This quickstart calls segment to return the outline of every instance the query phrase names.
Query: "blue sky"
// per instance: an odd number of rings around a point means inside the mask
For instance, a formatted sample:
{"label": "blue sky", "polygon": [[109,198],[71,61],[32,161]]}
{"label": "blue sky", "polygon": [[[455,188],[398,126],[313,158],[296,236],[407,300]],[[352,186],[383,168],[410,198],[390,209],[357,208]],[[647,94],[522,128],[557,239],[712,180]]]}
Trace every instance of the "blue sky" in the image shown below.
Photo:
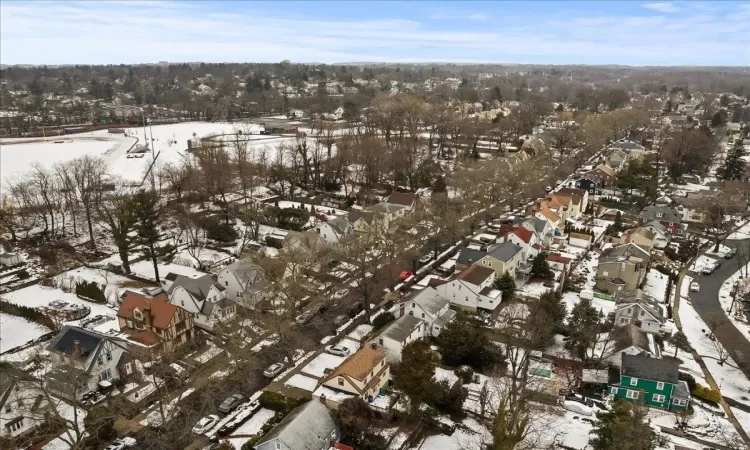
{"label": "blue sky", "polygon": [[17,2],[2,0],[0,7],[0,64],[104,64],[200,61],[211,62],[277,62],[286,58],[295,62],[477,62],[500,63],[666,65],[729,65],[750,66],[750,2],[530,2],[336,2],[253,2],[151,1]]}

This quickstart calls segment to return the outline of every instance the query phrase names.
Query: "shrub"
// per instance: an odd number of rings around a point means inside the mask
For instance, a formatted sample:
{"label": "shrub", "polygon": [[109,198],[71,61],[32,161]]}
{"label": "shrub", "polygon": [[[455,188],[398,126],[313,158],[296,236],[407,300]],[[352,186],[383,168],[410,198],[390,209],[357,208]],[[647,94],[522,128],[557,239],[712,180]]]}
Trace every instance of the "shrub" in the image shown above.
{"label": "shrub", "polygon": [[711,403],[716,404],[720,403],[722,398],[720,393],[708,387],[703,386],[698,384],[692,392],[691,392],[693,396],[703,400]]}
{"label": "shrub", "polygon": [[83,281],[77,283],[75,290],[77,295],[96,302],[102,303],[106,302],[106,296],[103,290],[98,283],[91,281],[92,282]]}
{"label": "shrub", "polygon": [[3,301],[0,301],[0,312],[24,318],[32,322],[34,322],[47,327],[53,330],[55,329],[55,325],[52,319],[48,316],[36,309],[25,306],[17,305]]}
{"label": "shrub", "polygon": [[474,370],[469,366],[462,366],[455,370],[455,374],[462,380],[463,384],[473,383],[474,374]]}
{"label": "shrub", "polygon": [[305,399],[296,399],[287,397],[281,394],[269,391],[264,391],[259,398],[259,402],[262,407],[276,411],[283,414],[282,418],[295,408],[305,403]]}
{"label": "shrub", "polygon": [[390,312],[384,312],[375,318],[372,323],[374,330],[378,330],[395,320],[394,314]]}
{"label": "shrub", "polygon": [[224,243],[234,242],[238,237],[237,231],[233,225],[222,221],[213,220],[208,222],[206,225],[206,230],[208,239]]}
{"label": "shrub", "polygon": [[447,380],[442,380],[435,384],[436,392],[436,398],[434,402],[434,406],[439,411],[454,416],[463,416],[463,404],[468,395],[468,389],[463,387],[458,383],[451,385]]}
{"label": "shrub", "polygon": [[691,375],[687,373],[681,372],[680,371],[678,376],[679,380],[685,381],[688,385],[688,387],[691,392],[696,388],[697,384],[695,378]]}

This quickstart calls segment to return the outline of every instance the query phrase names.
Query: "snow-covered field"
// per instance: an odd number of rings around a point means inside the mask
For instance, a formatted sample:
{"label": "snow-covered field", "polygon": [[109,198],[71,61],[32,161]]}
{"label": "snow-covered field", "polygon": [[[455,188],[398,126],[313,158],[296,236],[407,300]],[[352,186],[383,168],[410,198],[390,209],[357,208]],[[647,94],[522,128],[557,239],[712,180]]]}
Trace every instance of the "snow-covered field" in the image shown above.
{"label": "snow-covered field", "polygon": [[106,129],[95,136],[91,134],[48,138],[28,138],[6,139],[0,141],[0,179],[8,180],[31,170],[32,164],[39,163],[44,167],[50,169],[57,163],[88,155],[93,156],[102,156],[108,163],[114,161],[120,154],[124,155],[127,150],[135,140],[121,135],[108,135]]}
{"label": "snow-covered field", "polygon": [[43,326],[27,320],[23,318],[3,313],[0,313],[0,354],[12,349],[18,347],[38,338],[43,335],[48,333],[50,330]]}
{"label": "snow-covered field", "polygon": [[[53,301],[58,300],[71,304],[90,307],[91,311],[90,316],[102,315],[105,316],[114,315],[116,312],[105,305],[94,303],[79,299],[75,294],[67,293],[59,289],[40,285],[34,285],[1,295],[0,297],[4,300],[14,304],[35,308],[46,307]],[[69,321],[69,324],[77,325],[79,321]]]}

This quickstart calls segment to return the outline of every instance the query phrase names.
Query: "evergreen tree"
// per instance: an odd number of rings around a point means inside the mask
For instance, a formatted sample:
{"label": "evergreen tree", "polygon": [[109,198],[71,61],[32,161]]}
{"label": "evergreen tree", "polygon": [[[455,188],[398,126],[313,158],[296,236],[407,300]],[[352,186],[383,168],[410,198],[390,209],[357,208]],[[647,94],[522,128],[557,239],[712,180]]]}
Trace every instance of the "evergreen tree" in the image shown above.
{"label": "evergreen tree", "polygon": [[633,450],[650,450],[655,449],[658,441],[656,434],[649,425],[647,418],[648,409],[638,404],[632,404],[624,400],[615,399],[612,410],[597,412],[598,421],[595,429],[591,431],[592,437],[590,444],[594,450],[628,449]]}
{"label": "evergreen tree", "polygon": [[692,348],[686,335],[682,331],[678,331],[668,339],[669,343],[675,347],[675,352],[674,357],[677,357],[678,350],[682,350],[686,352],[692,351]]}
{"label": "evergreen tree", "polygon": [[574,356],[584,359],[588,357],[588,350],[593,348],[596,344],[598,335],[603,329],[601,322],[602,314],[596,310],[592,304],[590,299],[581,299],[573,308],[568,323],[568,339],[565,344],[565,348]]}
{"label": "evergreen tree", "polygon": [[719,127],[723,125],[724,123],[724,119],[721,113],[720,112],[716,112],[713,116],[711,122],[711,126],[714,127]]}
{"label": "evergreen tree", "polygon": [[539,300],[541,309],[541,311],[549,317],[553,325],[554,330],[552,331],[556,332],[562,328],[565,319],[567,315],[567,311],[566,307],[562,302],[562,297],[558,291],[549,290],[541,295]]}
{"label": "evergreen tree", "polygon": [[133,198],[133,212],[135,219],[135,225],[136,235],[135,242],[139,250],[144,257],[151,260],[154,268],[156,282],[160,284],[160,277],[158,267],[158,261],[171,260],[174,256],[176,249],[174,245],[170,243],[164,243],[158,224],[161,212],[158,198],[154,192],[144,190],[140,190]]}
{"label": "evergreen tree", "polygon": [[441,175],[439,175],[433,184],[432,189],[433,194],[438,193],[444,193],[448,190],[447,189],[446,183],[444,177]]}
{"label": "evergreen tree", "polygon": [[502,362],[503,356],[499,349],[490,343],[483,329],[466,312],[459,312],[456,316],[441,332],[436,341],[444,363],[455,366],[468,365],[478,370],[490,368]]}
{"label": "evergreen tree", "polygon": [[495,281],[495,287],[502,292],[502,300],[505,301],[511,300],[515,297],[516,287],[515,279],[513,275],[506,271],[500,278]]}
{"label": "evergreen tree", "polygon": [[435,387],[432,379],[438,361],[437,357],[432,351],[428,342],[424,340],[415,340],[402,348],[402,362],[393,368],[393,383],[395,388],[401,391],[409,398],[410,412],[416,415],[421,404],[431,401],[435,393]]}
{"label": "evergreen tree", "polygon": [[744,177],[746,165],[744,158],[746,154],[741,140],[738,139],[732,148],[728,152],[723,165],[718,169],[718,174],[721,179],[727,181],[742,180]]}
{"label": "evergreen tree", "polygon": [[537,276],[543,278],[548,278],[552,277],[552,272],[550,268],[547,260],[546,255],[540,252],[534,258],[532,263],[531,274],[533,276]]}

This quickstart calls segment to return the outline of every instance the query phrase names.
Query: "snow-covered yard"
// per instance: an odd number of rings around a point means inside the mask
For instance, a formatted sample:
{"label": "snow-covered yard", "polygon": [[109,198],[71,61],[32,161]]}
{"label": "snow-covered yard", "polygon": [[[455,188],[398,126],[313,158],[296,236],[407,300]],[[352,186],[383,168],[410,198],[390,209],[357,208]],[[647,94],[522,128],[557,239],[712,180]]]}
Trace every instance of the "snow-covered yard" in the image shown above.
{"label": "snow-covered yard", "polygon": [[491,434],[488,429],[473,419],[467,418],[457,425],[456,431],[450,436],[442,434],[427,437],[419,448],[421,450],[461,450],[469,448],[483,448],[485,444],[491,442]]}
{"label": "snow-covered yard", "polygon": [[667,295],[668,276],[654,269],[651,269],[646,276],[646,282],[643,289],[646,294],[651,296],[662,304],[665,300]]}
{"label": "snow-covered yard", "polygon": [[3,353],[32,341],[51,331],[43,326],[20,317],[2,313],[0,313],[0,353]]}
{"label": "snow-covered yard", "polygon": [[236,436],[251,436],[259,433],[264,425],[274,416],[275,412],[269,409],[261,408],[250,419],[235,430],[227,439],[237,450],[241,450],[243,444],[250,439],[247,437],[233,437]]}
{"label": "snow-covered yard", "polygon": [[210,267],[222,263],[227,263],[232,256],[222,252],[206,248],[194,251],[195,257],[189,253],[192,253],[186,248],[177,253],[173,261],[173,263],[192,268],[198,269],[198,259],[204,267]]}
{"label": "snow-covered yard", "polygon": [[59,274],[54,278],[56,285],[67,292],[75,293],[76,284],[80,282],[94,282],[104,289],[108,301],[115,303],[117,298],[124,289],[122,286],[133,281],[125,277],[108,271],[103,269],[90,268],[83,266]]}
{"label": "snow-covered yard", "polygon": [[717,264],[717,260],[709,256],[705,255],[702,255],[694,261],[690,268],[691,271],[700,273],[702,270],[707,269],[714,268]]}
{"label": "snow-covered yard", "polygon": [[[614,312],[617,304],[613,301],[610,301],[594,297],[591,301],[592,306],[602,313],[606,319],[608,314]],[[580,294],[575,292],[570,291],[563,293],[562,300],[569,314],[572,311],[573,307],[580,302]]]}
{"label": "snow-covered yard", "polygon": [[[50,303],[54,301],[61,301],[77,307],[88,307],[91,311],[89,316],[103,315],[102,316],[114,315],[114,311],[105,305],[91,302],[79,299],[75,294],[67,293],[60,289],[39,285],[33,285],[0,296],[1,299],[10,303],[34,308],[49,307]],[[75,320],[67,323],[77,325],[79,321]]]}
{"label": "snow-covered yard", "polygon": [[741,240],[750,239],[750,221],[743,226],[735,232],[731,234],[726,238],[729,240]]}
{"label": "snow-covered yard", "polygon": [[343,362],[345,358],[326,353],[322,353],[311,361],[302,369],[302,373],[306,374],[319,379],[325,375],[327,369],[332,370],[339,366]]}

